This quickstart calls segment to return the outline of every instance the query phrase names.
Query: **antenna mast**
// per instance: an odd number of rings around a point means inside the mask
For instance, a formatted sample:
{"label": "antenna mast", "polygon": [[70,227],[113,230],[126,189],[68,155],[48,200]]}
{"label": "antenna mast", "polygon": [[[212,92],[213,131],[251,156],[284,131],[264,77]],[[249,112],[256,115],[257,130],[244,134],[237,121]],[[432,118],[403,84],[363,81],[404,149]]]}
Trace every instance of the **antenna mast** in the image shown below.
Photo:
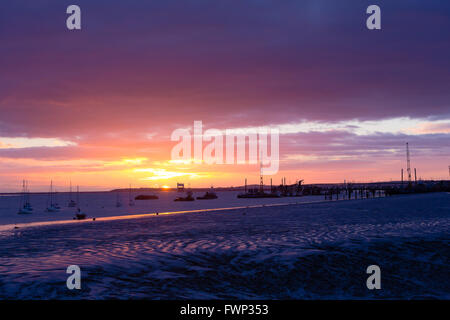
{"label": "antenna mast", "polygon": [[263,179],[262,170],[262,152],[260,152],[260,192],[263,193],[264,191]]}
{"label": "antenna mast", "polygon": [[408,141],[406,144],[407,166],[408,180],[408,185],[411,185],[411,179],[412,181],[411,174],[410,159],[409,146]]}

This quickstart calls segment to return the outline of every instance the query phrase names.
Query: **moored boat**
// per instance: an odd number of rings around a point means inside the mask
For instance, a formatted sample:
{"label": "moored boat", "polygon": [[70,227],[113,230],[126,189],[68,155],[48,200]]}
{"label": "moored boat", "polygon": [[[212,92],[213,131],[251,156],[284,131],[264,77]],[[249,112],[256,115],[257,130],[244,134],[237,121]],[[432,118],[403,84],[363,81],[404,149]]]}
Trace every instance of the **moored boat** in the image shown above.
{"label": "moored boat", "polygon": [[86,219],[86,214],[82,212],[81,211],[78,207],[77,211],[78,210],[78,212],[76,212],[74,219],[77,220],[82,220]]}
{"label": "moored boat", "polygon": [[139,195],[135,197],[135,200],[154,200],[159,199],[159,197],[155,195]]}
{"label": "moored boat", "polygon": [[28,184],[27,183],[24,179],[23,181],[22,194],[21,200],[21,204],[19,209],[18,214],[31,214],[33,213],[33,209],[30,203],[29,196]]}
{"label": "moored boat", "polygon": [[86,213],[82,212],[79,206],[80,201],[79,200],[79,188],[77,185],[77,200],[76,202],[78,206],[77,205],[77,210],[73,219],[76,220],[82,220],[86,219],[87,216]]}
{"label": "moored boat", "polygon": [[50,189],[50,190],[47,202],[47,206],[46,211],[49,212],[58,212],[60,209],[59,205],[55,202],[55,193],[53,190],[53,183],[51,180]]}
{"label": "moored boat", "polygon": [[197,200],[208,200],[217,199],[218,197],[216,193],[215,193],[213,188],[211,188],[211,190],[206,192],[204,196],[201,196],[197,197]]}
{"label": "moored boat", "polygon": [[193,196],[193,195],[192,191],[188,191],[186,197],[178,197],[173,200],[176,201],[193,201],[196,199]]}
{"label": "moored boat", "polygon": [[33,213],[33,209],[29,203],[25,203],[23,207],[19,209],[18,214],[31,214]]}
{"label": "moored boat", "polygon": [[72,198],[72,185],[70,180],[70,185],[69,198],[70,198],[68,203],[68,207],[76,207],[76,203]]}

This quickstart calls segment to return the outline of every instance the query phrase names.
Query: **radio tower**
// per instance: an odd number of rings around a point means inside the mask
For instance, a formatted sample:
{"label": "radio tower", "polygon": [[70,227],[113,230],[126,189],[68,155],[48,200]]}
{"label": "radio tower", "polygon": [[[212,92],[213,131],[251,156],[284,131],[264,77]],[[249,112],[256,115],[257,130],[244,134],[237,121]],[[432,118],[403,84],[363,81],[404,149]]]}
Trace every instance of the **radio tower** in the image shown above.
{"label": "radio tower", "polygon": [[406,146],[406,150],[407,162],[407,166],[408,182],[408,186],[411,186],[411,175],[410,160],[409,145],[407,141]]}

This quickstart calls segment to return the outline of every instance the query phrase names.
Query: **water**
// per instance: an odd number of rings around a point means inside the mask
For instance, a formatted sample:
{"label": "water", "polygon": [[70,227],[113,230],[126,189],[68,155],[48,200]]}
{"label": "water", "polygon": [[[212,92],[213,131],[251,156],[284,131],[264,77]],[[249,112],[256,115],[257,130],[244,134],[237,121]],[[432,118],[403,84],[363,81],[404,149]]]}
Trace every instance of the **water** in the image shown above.
{"label": "water", "polygon": [[[80,206],[83,211],[91,218],[153,213],[158,212],[167,212],[230,207],[265,204],[319,201],[323,200],[323,196],[313,196],[286,198],[264,199],[238,199],[237,195],[241,192],[231,191],[218,192],[219,199],[211,200],[198,200],[191,202],[174,202],[173,200],[179,196],[184,196],[184,193],[172,192],[161,192],[149,193],[158,195],[160,199],[154,200],[134,200],[135,206],[129,206],[129,192],[124,192],[117,193],[113,192],[88,192],[79,194]],[[57,193],[56,200],[61,207],[61,212],[46,212],[48,194],[31,194],[30,200],[34,210],[32,215],[19,215],[17,214],[20,203],[21,195],[6,195],[0,196],[0,225],[24,223],[50,221],[72,220],[75,214],[76,208],[69,208],[68,204],[70,197],[70,193]],[[116,207],[117,195],[119,196],[119,200],[122,204],[122,207]],[[132,200],[137,195],[143,193],[134,191],[131,195]],[[195,192],[194,197],[204,195],[204,192]],[[72,193],[72,198],[76,200],[76,195]]]}

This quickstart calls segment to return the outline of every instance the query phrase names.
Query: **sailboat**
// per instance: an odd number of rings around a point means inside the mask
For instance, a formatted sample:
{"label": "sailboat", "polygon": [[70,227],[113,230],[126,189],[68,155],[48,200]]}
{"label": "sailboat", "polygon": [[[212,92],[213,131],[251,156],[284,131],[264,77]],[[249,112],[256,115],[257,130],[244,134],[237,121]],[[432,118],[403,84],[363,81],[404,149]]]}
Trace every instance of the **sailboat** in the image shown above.
{"label": "sailboat", "polygon": [[68,207],[76,207],[76,203],[72,198],[72,185],[70,180],[70,185],[69,200]]}
{"label": "sailboat", "polygon": [[33,210],[29,200],[29,195],[28,184],[24,179],[23,181],[22,192],[21,203],[19,209],[18,214],[31,214]]}
{"label": "sailboat", "polygon": [[131,191],[131,185],[130,183],[129,190],[129,206],[134,206],[135,204],[132,198]]}
{"label": "sailboat", "polygon": [[59,210],[61,209],[60,205],[58,203],[57,197],[58,193],[55,187],[54,196],[54,207]]}
{"label": "sailboat", "polygon": [[60,208],[54,200],[55,194],[54,196],[53,188],[53,184],[51,180],[50,188],[49,197],[47,201],[47,207],[46,211],[49,212],[57,212],[61,209]]}
{"label": "sailboat", "polygon": [[84,220],[86,218],[86,214],[83,212],[81,210],[79,206],[79,186],[77,186],[77,202],[76,200],[77,206],[77,211],[76,211],[74,219],[79,220]]}

